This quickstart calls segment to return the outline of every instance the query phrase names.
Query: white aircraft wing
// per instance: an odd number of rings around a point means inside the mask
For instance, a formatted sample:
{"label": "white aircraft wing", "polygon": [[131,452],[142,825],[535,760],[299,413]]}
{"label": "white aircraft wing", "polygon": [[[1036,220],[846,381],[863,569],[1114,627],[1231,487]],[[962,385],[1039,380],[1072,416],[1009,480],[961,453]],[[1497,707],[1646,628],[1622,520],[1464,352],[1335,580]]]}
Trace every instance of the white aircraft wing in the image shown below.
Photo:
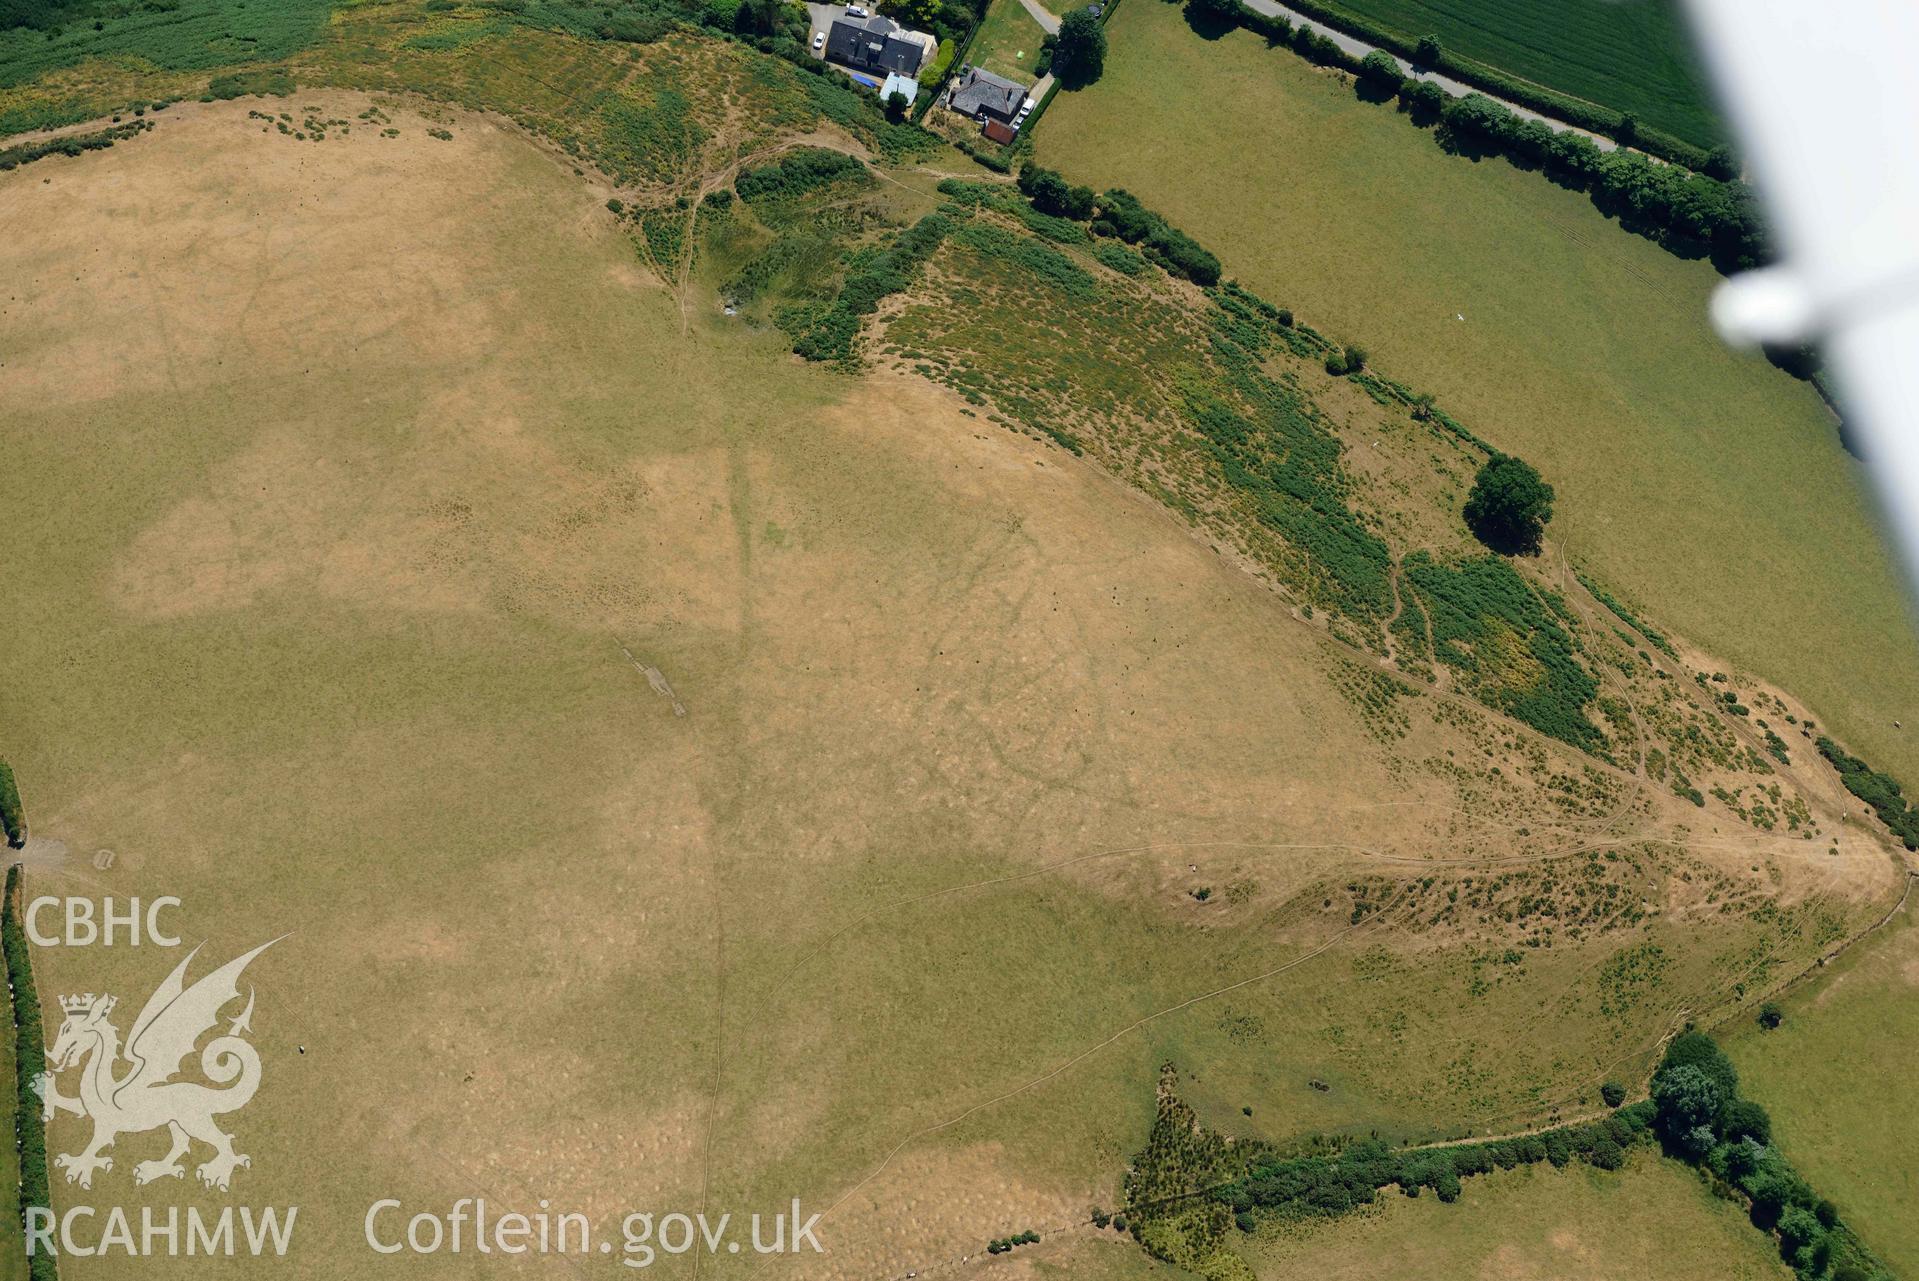
{"label": "white aircraft wing", "polygon": [[1919,575],[1919,4],[1912,0],[1844,0],[1822,4],[1796,0],[1686,0],[1703,57],[1735,129],[1774,236],[1778,264],[1726,281],[1713,300],[1713,320],[1727,340],[1741,344],[1818,342],[1845,403],[1848,430],[1865,455],[1910,577]]}

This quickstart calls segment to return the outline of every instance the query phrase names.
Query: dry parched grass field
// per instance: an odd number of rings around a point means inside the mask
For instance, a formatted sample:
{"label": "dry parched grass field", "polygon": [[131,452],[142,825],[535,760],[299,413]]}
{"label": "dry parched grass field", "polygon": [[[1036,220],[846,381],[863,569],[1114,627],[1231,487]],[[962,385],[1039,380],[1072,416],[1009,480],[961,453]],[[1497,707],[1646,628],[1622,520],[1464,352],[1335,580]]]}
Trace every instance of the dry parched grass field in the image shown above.
{"label": "dry parched grass field", "polygon": [[[612,216],[609,180],[500,119],[380,92],[381,66],[340,59],[349,88],[173,108],[135,144],[0,175],[0,514],[10,558],[0,633],[0,733],[31,804],[35,889],[182,898],[181,920],[210,960],[289,934],[250,969],[266,1084],[232,1124],[250,1157],[233,1197],[300,1207],[301,1276],[472,1275],[470,1258],[374,1258],[359,1237],[371,1201],[581,1209],[609,1232],[625,1210],[820,1211],[824,1256],[702,1259],[711,1276],[873,1277],[946,1265],[1012,1231],[1069,1226],[1112,1198],[1170,1060],[1207,1125],[1279,1140],[1332,1130],[1418,1137],[1518,1128],[1591,1111],[1608,1076],[1641,1084],[1655,1046],[1689,1017],[1752,1003],[1884,909],[1904,869],[1800,740],[1776,770],[1680,660],[1654,659],[1556,563],[1527,571],[1569,593],[1555,608],[1607,682],[1603,757],[1498,716],[1452,675],[1407,684],[1258,574],[1269,546],[1235,543],[1185,498],[1174,444],[1126,434],[1135,402],[1101,394],[1125,350],[1089,347],[1069,380],[1014,362],[966,367],[1017,328],[964,283],[1013,233],[987,211],[882,318],[919,346],[852,375],[795,362],[772,327],[719,313],[717,243]],[[1351,438],[1352,486],[1396,540],[1448,550],[1459,456],[1345,383],[1312,382],[1274,356],[1273,371]],[[715,191],[781,132],[744,121],[736,96],[778,80],[667,41],[604,73],[654,86],[638,125],[573,137],[580,150],[645,167],[668,71],[721,68],[647,194]],[[1136,306],[1194,380],[1207,302],[1173,281],[1131,285],[1074,248],[1064,296],[1031,336],[1034,362],[1083,309]],[[43,950],[42,990],[148,992],[171,958],[151,949]],[[996,1267],[1153,1272],[1135,1253],[1068,1234]],[[133,1188],[128,1169],[158,1138],[133,1138],[92,1195],[122,1205],[226,1204],[190,1183]],[[932,208],[934,171],[888,170],[887,218]],[[1655,742],[1706,743],[1684,766],[1725,796],[1684,800]],[[791,131],[856,152],[862,142],[781,98]],[[1019,429],[1041,413],[1087,435],[1085,458]],[[71,1278],[151,1276],[137,1259],[67,1260]],[[1805,708],[1742,676],[1738,691],[1767,716]],[[499,88],[476,58],[452,97]],[[539,118],[562,132],[578,102],[557,94]],[[213,1260],[195,1274],[249,1276],[257,1264]],[[71,1152],[85,1130],[63,1116],[51,1141]],[[1551,1268],[1540,1229],[1512,1247]],[[1713,1208],[1661,1212],[1717,1231]],[[1412,648],[1380,621],[1361,641]]]}

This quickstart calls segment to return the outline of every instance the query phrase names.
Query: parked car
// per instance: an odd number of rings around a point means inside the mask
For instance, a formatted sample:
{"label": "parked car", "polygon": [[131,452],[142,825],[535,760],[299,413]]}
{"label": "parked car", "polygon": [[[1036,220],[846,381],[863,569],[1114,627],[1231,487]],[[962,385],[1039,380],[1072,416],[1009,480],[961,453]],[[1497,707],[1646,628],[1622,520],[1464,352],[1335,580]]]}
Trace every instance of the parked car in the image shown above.
{"label": "parked car", "polygon": [[812,44],[812,47],[815,52],[822,50],[826,39],[826,35],[823,31],[815,34]]}
{"label": "parked car", "polygon": [[846,10],[846,16],[853,18],[863,19],[869,16],[867,8],[857,5],[849,5]]}

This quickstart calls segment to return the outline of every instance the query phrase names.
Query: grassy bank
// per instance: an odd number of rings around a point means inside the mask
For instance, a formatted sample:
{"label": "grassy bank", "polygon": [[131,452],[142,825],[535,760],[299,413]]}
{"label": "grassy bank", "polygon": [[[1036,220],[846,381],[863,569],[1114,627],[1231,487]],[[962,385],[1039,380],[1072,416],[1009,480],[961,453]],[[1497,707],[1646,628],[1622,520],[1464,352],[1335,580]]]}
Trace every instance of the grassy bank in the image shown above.
{"label": "grassy bank", "polygon": [[1039,159],[1075,180],[1128,187],[1220,255],[1227,272],[1336,338],[1368,344],[1379,368],[1427,390],[1485,439],[1538,463],[1564,499],[1554,534],[1602,578],[1628,591],[1655,627],[1679,631],[1729,659],[1793,686],[1864,756],[1898,777],[1919,776],[1919,749],[1889,724],[1919,707],[1919,655],[1897,578],[1874,528],[1858,471],[1813,391],[1755,358],[1727,352],[1708,329],[1703,304],[1717,276],[1707,263],[1682,261],[1607,222],[1586,199],[1500,161],[1447,156],[1386,106],[1357,102],[1349,84],[1241,31],[1210,41],[1193,34],[1179,8],[1158,2],[1129,4],[1113,18],[1107,73],[1092,89],[1062,98],[1039,139]]}

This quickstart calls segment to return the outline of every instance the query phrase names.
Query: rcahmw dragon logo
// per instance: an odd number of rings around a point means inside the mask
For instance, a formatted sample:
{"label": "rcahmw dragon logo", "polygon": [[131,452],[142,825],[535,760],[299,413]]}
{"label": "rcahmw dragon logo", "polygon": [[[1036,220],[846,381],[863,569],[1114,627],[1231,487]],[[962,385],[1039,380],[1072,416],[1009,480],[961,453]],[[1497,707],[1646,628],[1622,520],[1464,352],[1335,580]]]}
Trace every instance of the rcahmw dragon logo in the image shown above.
{"label": "rcahmw dragon logo", "polygon": [[[90,1188],[94,1171],[114,1168],[106,1152],[120,1135],[167,1128],[172,1146],[163,1158],[138,1162],[132,1171],[137,1185],[185,1174],[181,1161],[196,1139],[214,1149],[212,1158],[196,1167],[201,1182],[226,1191],[235,1168],[252,1164],[233,1147],[233,1137],[219,1128],[214,1118],[241,1109],[253,1098],[261,1079],[260,1055],[246,1039],[255,1002],[249,987],[245,1009],[199,1052],[200,1070],[213,1085],[175,1079],[203,1035],[216,1027],[222,1009],[240,996],[238,981],[246,966],[277,939],[245,953],[187,987],[184,976],[198,948],[188,955],[150,997],[131,1027],[123,1050],[119,1030],[110,1018],[117,999],[106,994],[62,997],[64,1020],[48,1058],[50,1069],[36,1080],[46,1120],[60,1110],[93,1119],[92,1139],[81,1153],[57,1155],[55,1162],[69,1181]],[[54,1078],[76,1065],[82,1068],[77,1098],[62,1095]]]}

